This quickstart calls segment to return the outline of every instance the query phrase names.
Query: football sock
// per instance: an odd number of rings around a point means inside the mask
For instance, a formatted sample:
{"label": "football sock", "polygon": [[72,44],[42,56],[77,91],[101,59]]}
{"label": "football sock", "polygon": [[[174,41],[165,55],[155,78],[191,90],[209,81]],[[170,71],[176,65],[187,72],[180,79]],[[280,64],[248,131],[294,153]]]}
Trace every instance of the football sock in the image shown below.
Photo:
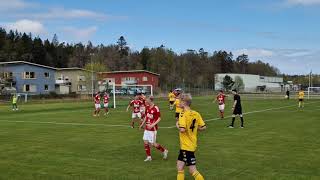
{"label": "football sock", "polygon": [[162,152],[164,152],[165,151],[165,147],[164,149],[160,144],[155,148]]}
{"label": "football sock", "polygon": [[244,122],[244,121],[243,117],[240,117],[241,121],[241,125],[243,128]]}
{"label": "football sock", "polygon": [[231,127],[232,126],[234,126],[235,118],[234,116],[232,119]]}
{"label": "football sock", "polygon": [[204,180],[203,176],[197,171],[193,173],[192,176],[193,176],[195,180]]}
{"label": "football sock", "polygon": [[221,118],[224,118],[224,112],[220,112],[221,116]]}
{"label": "football sock", "polygon": [[144,144],[144,146],[146,153],[147,156],[151,156],[150,148],[149,144]]}
{"label": "football sock", "polygon": [[185,177],[184,172],[185,171],[178,171],[177,178],[177,180],[184,180]]}

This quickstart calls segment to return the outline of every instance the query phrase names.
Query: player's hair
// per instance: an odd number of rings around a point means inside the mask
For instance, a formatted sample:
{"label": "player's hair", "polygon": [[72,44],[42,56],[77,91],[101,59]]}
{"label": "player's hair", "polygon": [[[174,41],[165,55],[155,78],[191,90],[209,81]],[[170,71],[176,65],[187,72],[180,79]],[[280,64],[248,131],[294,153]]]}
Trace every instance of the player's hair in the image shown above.
{"label": "player's hair", "polygon": [[221,93],[223,93],[223,90],[220,90]]}
{"label": "player's hair", "polygon": [[239,92],[235,89],[231,90],[236,93]]}
{"label": "player's hair", "polygon": [[185,105],[191,106],[192,102],[192,95],[189,93],[183,93],[185,94],[181,94],[181,100],[187,104]]}

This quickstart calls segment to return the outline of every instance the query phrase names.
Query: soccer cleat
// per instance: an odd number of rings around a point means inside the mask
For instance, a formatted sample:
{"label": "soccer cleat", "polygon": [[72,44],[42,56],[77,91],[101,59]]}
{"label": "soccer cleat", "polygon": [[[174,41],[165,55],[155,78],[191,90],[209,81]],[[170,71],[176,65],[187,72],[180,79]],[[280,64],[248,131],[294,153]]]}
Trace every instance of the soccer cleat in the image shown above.
{"label": "soccer cleat", "polygon": [[240,126],[240,128],[244,128],[244,126]]}
{"label": "soccer cleat", "polygon": [[230,126],[227,127],[229,128],[234,128],[234,127],[230,125]]}
{"label": "soccer cleat", "polygon": [[143,161],[145,162],[152,161],[152,160],[151,156],[149,156]]}
{"label": "soccer cleat", "polygon": [[168,150],[166,149],[163,153],[163,159],[167,159],[168,155]]}

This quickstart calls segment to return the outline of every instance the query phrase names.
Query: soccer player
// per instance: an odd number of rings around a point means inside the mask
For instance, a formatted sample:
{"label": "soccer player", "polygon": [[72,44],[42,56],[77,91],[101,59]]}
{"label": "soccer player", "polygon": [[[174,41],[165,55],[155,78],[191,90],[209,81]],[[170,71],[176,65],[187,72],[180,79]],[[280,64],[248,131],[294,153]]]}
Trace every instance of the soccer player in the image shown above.
{"label": "soccer player", "polygon": [[109,102],[109,98],[110,98],[108,93],[106,92],[105,91],[103,98],[104,104],[104,108],[105,112],[104,115],[110,114],[109,113],[109,109],[108,108]]}
{"label": "soccer player", "polygon": [[157,132],[158,128],[158,124],[161,120],[161,116],[159,108],[154,103],[154,98],[151,96],[147,98],[146,102],[148,106],[147,110],[146,111],[146,115],[139,128],[141,129],[146,123],[143,138],[145,151],[146,151],[147,158],[144,160],[145,162],[152,161],[150,146],[152,146],[159,150],[163,155],[163,159],[167,159],[168,151],[169,150],[165,149],[161,144],[156,143]]}
{"label": "soccer player", "polygon": [[232,117],[232,121],[230,125],[229,124],[229,128],[234,128],[234,124],[235,118],[237,115],[240,116],[241,122],[241,126],[239,127],[244,128],[244,121],[242,111],[241,99],[239,94],[238,93],[236,89],[235,89],[233,90],[232,91],[232,92],[234,96],[234,101],[232,109],[233,111]]}
{"label": "soccer player", "polygon": [[218,107],[220,112],[220,116],[222,120],[224,117],[225,102],[225,98],[227,97],[223,92],[221,89],[219,93],[216,97],[215,102],[218,102]]}
{"label": "soccer player", "polygon": [[176,121],[178,121],[180,113],[182,113],[183,109],[181,108],[180,103],[181,102],[180,99],[180,92],[176,92],[175,95],[176,96],[174,104],[176,110],[175,111],[175,115]]}
{"label": "soccer player", "polygon": [[100,116],[101,102],[100,103],[101,97],[101,96],[100,92],[97,92],[94,98],[95,108],[95,112],[94,110],[93,116]]}
{"label": "soccer player", "polygon": [[12,110],[14,111],[18,110],[17,102],[18,98],[16,94],[14,94],[12,98]]}
{"label": "soccer player", "polygon": [[290,97],[290,93],[289,89],[287,89],[286,94],[286,99],[288,99],[289,101]]}
{"label": "soccer player", "polygon": [[173,108],[175,100],[175,95],[172,91],[171,89],[169,93],[168,92],[169,104],[170,110],[173,110]]}
{"label": "soccer player", "polygon": [[299,108],[303,108],[304,106],[304,98],[305,94],[303,90],[301,88],[300,91],[298,93],[299,105],[298,106]]}
{"label": "soccer player", "polygon": [[189,167],[189,173],[193,176],[195,180],[204,180],[203,176],[199,173],[196,167],[196,162],[195,153],[197,146],[197,135],[198,131],[202,131],[206,129],[206,126],[200,114],[190,108],[192,102],[192,98],[190,94],[183,94],[181,98],[181,105],[184,109],[183,114],[180,115],[178,126],[179,131],[180,147],[180,151],[177,162],[177,169],[178,173],[177,176],[177,180],[184,180],[184,167],[187,166]]}
{"label": "soccer player", "polygon": [[138,121],[139,122],[141,122],[141,112],[140,108],[142,103],[139,99],[138,93],[137,95],[136,93],[134,100],[132,100],[129,104],[127,108],[127,113],[130,107],[132,108],[132,119],[130,124],[133,129],[134,127],[134,123]]}

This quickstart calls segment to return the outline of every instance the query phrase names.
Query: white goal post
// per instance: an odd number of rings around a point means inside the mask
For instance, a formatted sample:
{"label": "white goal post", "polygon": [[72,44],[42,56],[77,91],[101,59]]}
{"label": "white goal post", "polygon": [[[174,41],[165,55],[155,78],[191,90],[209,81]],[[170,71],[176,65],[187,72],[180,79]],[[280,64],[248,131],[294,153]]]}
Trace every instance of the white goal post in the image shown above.
{"label": "white goal post", "polygon": [[99,85],[99,91],[102,92],[107,92],[110,94],[110,98],[112,98],[113,106],[113,108],[116,108],[118,103],[117,104],[117,99],[120,99],[120,97],[127,97],[133,96],[137,93],[144,93],[144,94],[153,96],[154,94],[153,89],[154,91],[153,85],[148,85],[150,84],[144,85],[131,85],[117,84],[110,82],[108,83],[104,82],[100,82]]}
{"label": "white goal post", "polygon": [[320,98],[320,87],[308,87],[307,94],[308,92],[308,99],[312,98],[310,97],[313,96],[319,96]]}

